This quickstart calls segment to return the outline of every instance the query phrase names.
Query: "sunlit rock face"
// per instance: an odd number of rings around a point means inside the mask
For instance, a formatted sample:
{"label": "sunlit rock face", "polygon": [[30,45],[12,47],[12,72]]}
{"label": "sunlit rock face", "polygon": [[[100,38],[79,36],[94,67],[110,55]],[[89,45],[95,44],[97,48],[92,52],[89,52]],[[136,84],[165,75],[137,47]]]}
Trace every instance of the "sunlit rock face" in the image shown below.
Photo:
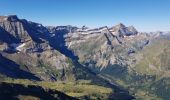
{"label": "sunlit rock face", "polygon": [[[25,20],[26,19],[20,19],[15,15],[11,15],[9,16],[0,16],[0,54],[2,54],[3,60],[0,61],[0,64],[2,68],[0,70],[6,70],[6,75],[10,77],[13,77],[20,78],[19,74],[16,73],[18,72],[22,72],[22,75],[25,71],[33,75],[29,78],[34,78],[34,76],[40,79],[40,80],[53,81],[59,80],[64,79],[62,78],[67,76],[63,70],[65,70],[69,67],[74,67],[69,65],[68,60],[69,58],[59,52],[57,47],[50,42],[54,42],[58,40],[53,39],[52,35],[51,34],[51,30],[42,25],[41,24]],[[66,27],[57,27],[56,30],[61,30]],[[10,66],[16,66],[18,67],[11,68],[10,70]],[[8,62],[10,64],[4,64]],[[60,44],[55,43],[58,45]]]}

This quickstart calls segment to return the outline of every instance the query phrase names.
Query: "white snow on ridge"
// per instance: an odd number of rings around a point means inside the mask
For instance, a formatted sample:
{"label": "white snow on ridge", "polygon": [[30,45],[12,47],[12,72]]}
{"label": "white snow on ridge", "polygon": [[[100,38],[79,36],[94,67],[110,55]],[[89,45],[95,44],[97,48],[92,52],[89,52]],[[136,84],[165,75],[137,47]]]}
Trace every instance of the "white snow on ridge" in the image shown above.
{"label": "white snow on ridge", "polygon": [[105,27],[95,28],[94,29],[86,28],[85,29],[81,28],[77,29],[75,33],[81,34],[85,34],[85,35],[89,34],[100,33],[103,31],[107,30],[108,29],[107,26],[103,26]]}
{"label": "white snow on ridge", "polygon": [[24,43],[20,44],[17,48],[16,46],[16,50],[21,51],[22,51],[22,48],[27,44]]}
{"label": "white snow on ridge", "polygon": [[14,43],[10,45],[14,48],[14,49],[18,51],[22,51],[23,47],[27,44],[25,43],[20,43],[18,44]]}

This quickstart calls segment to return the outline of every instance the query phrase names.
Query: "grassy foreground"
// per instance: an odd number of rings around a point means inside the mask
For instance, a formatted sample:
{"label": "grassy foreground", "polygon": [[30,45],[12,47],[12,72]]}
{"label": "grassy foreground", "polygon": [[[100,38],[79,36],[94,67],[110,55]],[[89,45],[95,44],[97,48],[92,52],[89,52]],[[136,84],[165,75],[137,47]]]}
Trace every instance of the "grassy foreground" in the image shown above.
{"label": "grassy foreground", "polygon": [[44,87],[42,88],[47,89],[52,89],[60,91],[72,97],[75,97],[81,99],[85,98],[94,99],[101,99],[103,100],[108,99],[109,95],[113,92],[111,88],[102,87],[102,86],[93,85],[92,86],[91,81],[87,80],[81,80],[74,82],[50,82],[40,81],[36,82],[38,81],[33,81],[22,79],[7,79],[2,82],[11,83],[21,84],[25,86],[31,85]]}

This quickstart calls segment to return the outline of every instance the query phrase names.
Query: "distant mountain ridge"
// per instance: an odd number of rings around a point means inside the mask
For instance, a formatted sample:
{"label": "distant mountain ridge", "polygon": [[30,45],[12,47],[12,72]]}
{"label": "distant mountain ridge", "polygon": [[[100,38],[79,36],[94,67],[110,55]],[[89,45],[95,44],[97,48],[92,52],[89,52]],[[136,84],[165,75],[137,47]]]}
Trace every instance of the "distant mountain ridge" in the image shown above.
{"label": "distant mountain ridge", "polygon": [[[133,96],[139,98],[146,99],[147,97],[168,99],[168,96],[166,96],[167,92],[170,88],[168,85],[169,80],[169,61],[170,63],[169,52],[170,41],[169,34],[170,32],[158,32],[146,33],[137,31],[133,26],[126,26],[121,23],[112,27],[108,27],[106,26],[93,29],[89,28],[85,26],[81,27],[81,28],[69,25],[67,26],[44,26],[41,24],[25,20],[26,19],[20,19],[15,15],[11,15],[9,16],[0,16],[0,73],[8,77],[47,81],[75,81],[83,79],[91,80],[94,84],[112,88],[116,90],[115,94],[122,100],[127,100],[125,98],[132,99]],[[159,94],[159,88],[161,88],[165,95]],[[141,92],[148,92],[149,94],[142,95]],[[166,83],[156,84],[163,80]],[[167,85],[167,89],[163,88]],[[144,87],[140,87],[141,84]]]}

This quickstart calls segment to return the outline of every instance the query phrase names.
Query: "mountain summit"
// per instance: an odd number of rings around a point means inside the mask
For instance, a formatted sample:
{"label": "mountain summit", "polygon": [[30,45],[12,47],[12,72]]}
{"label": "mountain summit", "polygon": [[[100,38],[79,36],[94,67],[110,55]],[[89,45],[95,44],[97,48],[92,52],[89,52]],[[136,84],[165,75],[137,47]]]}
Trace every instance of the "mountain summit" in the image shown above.
{"label": "mountain summit", "polygon": [[127,27],[121,23],[117,25],[115,25],[115,26],[111,28],[111,31],[112,33],[121,37],[133,35],[136,35],[138,32],[133,26]]}

